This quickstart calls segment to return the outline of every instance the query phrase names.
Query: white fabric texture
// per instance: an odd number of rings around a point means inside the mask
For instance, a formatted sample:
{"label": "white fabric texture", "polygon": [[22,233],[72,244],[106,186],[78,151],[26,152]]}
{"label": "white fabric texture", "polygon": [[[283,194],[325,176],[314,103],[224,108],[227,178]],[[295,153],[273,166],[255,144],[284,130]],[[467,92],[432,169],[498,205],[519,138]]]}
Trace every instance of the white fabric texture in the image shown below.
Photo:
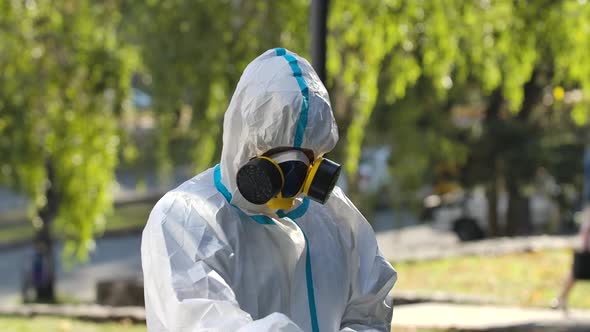
{"label": "white fabric texture", "polygon": [[[145,290],[147,326],[149,331],[285,331],[389,331],[393,305],[387,295],[396,281],[396,273],[379,252],[374,234],[367,221],[337,186],[325,206],[300,196],[292,211],[272,211],[266,207],[250,204],[239,193],[235,179],[238,169],[251,158],[277,147],[294,147],[298,141],[301,148],[312,150],[316,158],[332,150],[338,139],[337,130],[326,90],[308,62],[294,53],[281,49],[273,49],[264,53],[248,65],[239,82],[224,119],[222,159],[219,165],[200,174],[165,195],[154,207],[143,232],[141,251]],[[300,121],[305,109],[308,121]]]}

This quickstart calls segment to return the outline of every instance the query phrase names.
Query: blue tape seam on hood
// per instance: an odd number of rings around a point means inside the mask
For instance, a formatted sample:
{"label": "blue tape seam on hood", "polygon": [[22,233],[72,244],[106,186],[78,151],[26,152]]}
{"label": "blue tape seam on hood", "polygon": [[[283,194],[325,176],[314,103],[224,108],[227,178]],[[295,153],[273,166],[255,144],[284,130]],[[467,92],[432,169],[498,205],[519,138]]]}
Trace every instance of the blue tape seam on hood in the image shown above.
{"label": "blue tape seam on hood", "polygon": [[[303,98],[301,110],[296,130],[294,142],[294,147],[301,148],[304,133],[308,120],[309,98],[309,89],[302,75],[301,69],[297,63],[296,58],[291,55],[287,54],[285,48],[275,48],[276,55],[284,57],[288,62],[300,88]],[[291,219],[298,225],[304,236],[306,244],[306,279],[310,314],[313,332],[319,332],[316,307],[312,273],[311,260],[309,248],[309,243],[307,237],[301,228],[293,218],[301,217],[306,211],[309,205],[309,199],[307,199],[296,209],[285,215],[282,211],[278,211]]]}
{"label": "blue tape seam on hood", "polygon": [[225,198],[230,203],[232,199],[232,195],[228,190],[223,184],[221,180],[221,175],[220,164],[215,165],[214,174],[214,181],[216,188]]}
{"label": "blue tape seam on hood", "polygon": [[275,51],[277,56],[281,56],[285,58],[288,62],[301,91],[303,99],[302,103],[301,110],[296,129],[294,141],[294,147],[299,148],[301,147],[304,135],[305,129],[307,125],[308,120],[309,98],[309,90],[307,85],[302,75],[302,71],[297,62],[297,60],[293,55],[287,54],[285,48],[276,48]]}
{"label": "blue tape seam on hood", "polygon": [[[284,57],[288,62],[300,89],[303,97],[301,110],[296,129],[294,141],[294,147],[299,148],[301,147],[308,120],[309,98],[309,89],[302,75],[302,71],[297,62],[296,58],[291,55],[287,54],[285,48],[275,48],[276,55]],[[319,332],[314,290],[309,243],[307,237],[295,220],[304,215],[309,206],[309,199],[305,197],[303,203],[296,209],[285,214],[283,211],[278,211],[278,215],[282,218],[287,217],[293,220],[302,231],[306,242],[306,279],[310,314],[313,332]],[[215,184],[217,188],[225,197],[231,203],[231,194],[227,190],[221,181],[221,175],[219,169],[219,165],[217,165],[215,171]],[[274,224],[271,218],[263,215],[249,216],[260,224]]]}

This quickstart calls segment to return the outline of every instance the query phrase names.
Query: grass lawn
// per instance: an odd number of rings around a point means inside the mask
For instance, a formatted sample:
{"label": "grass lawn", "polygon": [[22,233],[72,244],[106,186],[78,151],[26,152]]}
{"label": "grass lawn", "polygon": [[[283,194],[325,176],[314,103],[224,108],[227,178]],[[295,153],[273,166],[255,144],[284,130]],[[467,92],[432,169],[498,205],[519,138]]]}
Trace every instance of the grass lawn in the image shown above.
{"label": "grass lawn", "polygon": [[[155,203],[141,203],[125,205],[115,208],[113,214],[107,217],[107,222],[106,231],[110,231],[126,229],[141,229],[146,222],[149,215],[149,213],[155,204]],[[34,230],[32,224],[27,221],[22,221],[22,223],[12,224],[8,226],[0,228],[0,243],[5,243],[16,242],[24,240],[32,239]]]}
{"label": "grass lawn", "polygon": [[146,327],[142,324],[131,324],[127,322],[115,323],[98,323],[62,318],[38,316],[40,317],[26,318],[0,317],[0,324],[2,332],[39,332],[37,331],[49,332],[116,332],[120,331],[125,332],[146,332]]}
{"label": "grass lawn", "polygon": [[[405,290],[430,292],[435,291],[464,294],[492,298],[504,303],[517,305],[547,307],[553,297],[557,296],[566,273],[571,269],[572,251],[561,250],[514,254],[494,257],[463,257],[432,261],[392,263],[398,272],[398,280],[394,290]],[[570,307],[590,309],[590,282],[578,282],[570,294],[569,303]]]}

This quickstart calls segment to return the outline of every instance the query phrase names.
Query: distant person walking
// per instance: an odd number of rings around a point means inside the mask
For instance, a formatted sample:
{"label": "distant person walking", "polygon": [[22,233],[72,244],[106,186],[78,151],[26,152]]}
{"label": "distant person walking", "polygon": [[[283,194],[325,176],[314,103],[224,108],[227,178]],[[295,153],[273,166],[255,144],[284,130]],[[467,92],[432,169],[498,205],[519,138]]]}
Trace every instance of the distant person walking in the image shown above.
{"label": "distant person walking", "polygon": [[574,285],[577,280],[590,280],[590,143],[586,148],[584,158],[584,182],[583,195],[584,207],[583,222],[580,228],[579,237],[580,243],[577,249],[574,253],[572,269],[564,281],[559,297],[553,300],[552,307],[558,309],[567,310],[567,303],[569,294]]}

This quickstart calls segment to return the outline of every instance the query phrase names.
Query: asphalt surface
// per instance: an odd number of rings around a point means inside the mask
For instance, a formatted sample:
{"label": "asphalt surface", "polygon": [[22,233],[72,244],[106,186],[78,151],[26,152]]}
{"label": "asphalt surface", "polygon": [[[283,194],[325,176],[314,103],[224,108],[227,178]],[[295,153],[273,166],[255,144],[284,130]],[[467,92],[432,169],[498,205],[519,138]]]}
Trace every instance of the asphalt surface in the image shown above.
{"label": "asphalt surface", "polygon": [[[130,235],[99,239],[97,241],[95,250],[86,263],[74,265],[70,268],[64,268],[63,264],[59,264],[57,291],[63,298],[84,301],[95,301],[95,287],[97,282],[110,279],[142,278],[140,252],[141,234]],[[421,245],[433,244],[440,241],[438,233],[430,231],[421,226],[405,228],[400,234],[392,229],[406,226],[414,222],[409,215],[401,214],[395,214],[391,211],[383,211],[376,214],[374,221],[375,229],[380,230],[378,238],[386,253],[399,247],[414,243]],[[7,250],[0,252],[0,304],[15,304],[20,298],[23,270],[26,264],[30,264],[30,259],[32,252],[32,247],[25,247]],[[55,257],[61,260],[61,248],[56,248]]]}
{"label": "asphalt surface", "polygon": [[[131,236],[117,237],[97,240],[95,250],[88,262],[67,268],[63,264],[59,263],[57,290],[58,294],[67,299],[73,299],[86,302],[95,300],[95,286],[98,281],[115,279],[137,278],[141,277],[141,271],[140,248],[141,236],[139,234]],[[0,304],[14,304],[20,300],[21,281],[25,265],[30,262],[32,247],[27,247],[0,252]],[[61,247],[55,250],[55,257],[61,260]]]}
{"label": "asphalt surface", "polygon": [[[507,252],[534,249],[540,245],[545,248],[561,248],[572,242],[569,238],[551,237],[534,237],[515,239],[498,239],[482,241],[478,243],[466,244],[459,242],[455,235],[447,230],[434,228],[427,225],[411,225],[415,222],[410,217],[388,211],[381,211],[375,215],[374,224],[377,239],[381,252],[388,260],[396,261],[421,257],[427,259],[438,255],[452,253],[457,255],[470,254],[482,255],[502,249],[502,253]],[[97,240],[94,252],[86,263],[75,265],[66,269],[63,264],[59,264],[57,291],[62,297],[84,301],[94,301],[96,283],[104,280],[134,278],[142,278],[140,252],[141,234],[134,234],[100,239]],[[30,261],[32,250],[31,246],[0,251],[0,304],[11,304],[19,300],[23,270]],[[55,254],[56,259],[61,259],[61,248],[57,248]]]}

